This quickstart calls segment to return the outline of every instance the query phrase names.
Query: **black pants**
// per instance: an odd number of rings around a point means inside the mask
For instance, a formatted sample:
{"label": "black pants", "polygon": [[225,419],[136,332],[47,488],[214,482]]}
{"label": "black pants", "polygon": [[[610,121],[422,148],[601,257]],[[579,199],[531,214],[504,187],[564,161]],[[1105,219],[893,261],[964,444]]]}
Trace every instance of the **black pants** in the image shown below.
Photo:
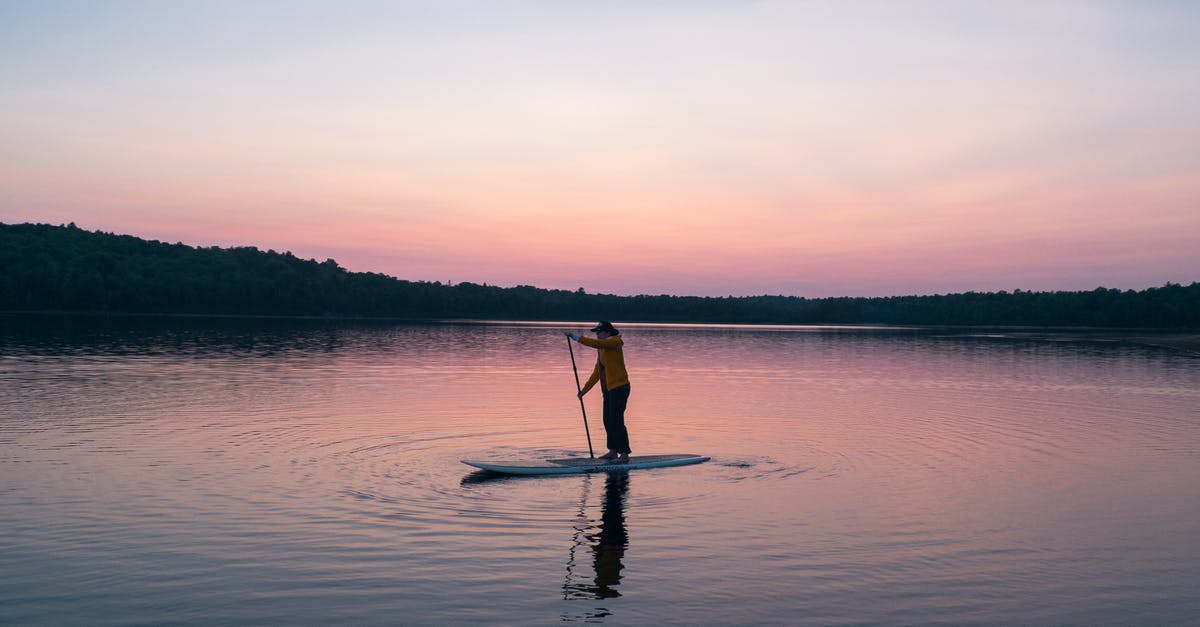
{"label": "black pants", "polygon": [[607,443],[607,448],[622,454],[627,454],[631,453],[627,428],[624,421],[624,416],[630,393],[630,385],[624,385],[612,390],[603,391],[603,421],[606,433]]}

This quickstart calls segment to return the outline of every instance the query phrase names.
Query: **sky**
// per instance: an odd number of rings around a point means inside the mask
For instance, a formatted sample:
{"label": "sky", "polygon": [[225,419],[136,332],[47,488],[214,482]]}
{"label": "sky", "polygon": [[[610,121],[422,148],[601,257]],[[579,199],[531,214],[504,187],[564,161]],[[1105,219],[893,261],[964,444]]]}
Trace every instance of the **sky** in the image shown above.
{"label": "sky", "polygon": [[0,0],[0,222],[76,223],[79,227],[199,246],[256,246],[412,280],[534,286],[619,294],[869,296],[1011,290],[1135,289],[1200,280],[1200,3],[1182,1],[880,2],[620,1],[249,2]]}

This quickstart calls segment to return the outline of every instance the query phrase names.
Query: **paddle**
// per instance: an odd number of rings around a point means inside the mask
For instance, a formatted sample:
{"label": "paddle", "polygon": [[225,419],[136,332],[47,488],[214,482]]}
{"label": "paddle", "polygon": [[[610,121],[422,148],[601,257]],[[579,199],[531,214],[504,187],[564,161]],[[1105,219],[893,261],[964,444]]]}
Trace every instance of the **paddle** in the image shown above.
{"label": "paddle", "polygon": [[590,429],[589,431],[586,415],[586,411],[582,395],[582,390],[579,381],[576,363],[573,354],[572,339],[568,334],[567,341],[573,370],[577,387],[577,395],[579,399],[585,427],[585,433],[587,436],[589,452],[589,458],[595,458],[590,437]]}

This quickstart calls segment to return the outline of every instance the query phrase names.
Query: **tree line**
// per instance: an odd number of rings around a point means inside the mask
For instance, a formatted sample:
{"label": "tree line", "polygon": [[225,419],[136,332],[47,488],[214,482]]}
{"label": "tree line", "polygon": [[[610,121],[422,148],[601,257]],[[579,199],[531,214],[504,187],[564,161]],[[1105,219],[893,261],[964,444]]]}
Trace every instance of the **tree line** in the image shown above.
{"label": "tree line", "polygon": [[703,297],[660,295],[621,296],[521,286],[506,288],[464,282],[456,284],[403,280],[377,273],[350,272],[330,258],[322,262],[253,247],[193,247],[77,228],[73,223],[65,226],[38,224],[0,224],[0,310],[135,313],[386,317],[418,319],[616,320],[662,322],[810,324],[832,323],[857,324],[1076,326],[1147,328],[1200,328],[1200,283],[1168,284],[1139,291],[1098,288],[1088,291],[966,293],[925,296],[812,298],[787,296]]}

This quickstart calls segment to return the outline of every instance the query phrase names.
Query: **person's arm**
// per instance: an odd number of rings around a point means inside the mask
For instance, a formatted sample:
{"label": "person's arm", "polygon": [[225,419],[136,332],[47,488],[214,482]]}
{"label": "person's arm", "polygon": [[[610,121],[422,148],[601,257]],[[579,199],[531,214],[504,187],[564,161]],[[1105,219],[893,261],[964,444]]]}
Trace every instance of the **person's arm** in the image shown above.
{"label": "person's arm", "polygon": [[620,347],[623,343],[621,336],[616,336],[604,339],[585,337],[579,337],[578,342],[586,346],[599,349],[608,349]]}
{"label": "person's arm", "polygon": [[600,374],[599,363],[597,363],[587,381],[583,385],[579,394],[581,397],[587,393],[599,380]]}

